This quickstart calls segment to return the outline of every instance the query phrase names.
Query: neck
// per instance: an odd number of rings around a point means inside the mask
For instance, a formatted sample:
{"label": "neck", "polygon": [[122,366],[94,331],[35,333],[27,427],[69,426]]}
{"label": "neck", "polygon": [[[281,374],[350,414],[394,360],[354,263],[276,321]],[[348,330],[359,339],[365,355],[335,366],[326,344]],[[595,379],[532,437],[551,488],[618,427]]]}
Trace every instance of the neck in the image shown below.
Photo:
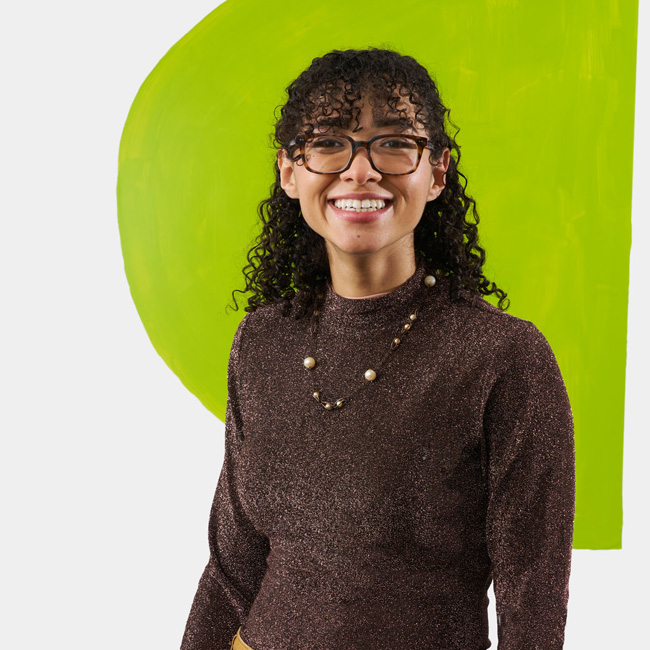
{"label": "neck", "polygon": [[392,291],[408,280],[415,273],[417,266],[414,258],[397,262],[393,260],[387,260],[383,263],[361,266],[357,264],[343,263],[330,264],[331,286],[333,291],[340,296],[353,299],[370,298],[382,296]]}

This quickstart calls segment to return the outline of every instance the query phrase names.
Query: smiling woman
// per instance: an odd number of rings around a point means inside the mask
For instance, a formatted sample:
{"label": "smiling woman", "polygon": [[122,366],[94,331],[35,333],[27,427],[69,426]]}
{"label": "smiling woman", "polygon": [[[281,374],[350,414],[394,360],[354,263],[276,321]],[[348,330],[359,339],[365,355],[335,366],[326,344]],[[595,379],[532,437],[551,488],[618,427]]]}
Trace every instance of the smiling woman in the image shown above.
{"label": "smiling woman", "polygon": [[[417,263],[426,262],[451,278],[451,294],[457,298],[462,287],[477,297],[494,293],[499,297],[499,308],[508,308],[506,294],[485,278],[482,269],[486,254],[478,243],[478,216],[474,200],[466,194],[459,168],[460,148],[446,130],[445,117],[449,112],[427,70],[411,58],[392,51],[372,48],[364,51],[333,52],[313,61],[311,66],[288,87],[288,98],[275,129],[278,163],[272,197],[260,204],[260,215],[264,224],[252,256],[246,289],[253,292],[247,311],[259,305],[283,301],[287,313],[291,302],[303,305],[303,313],[312,313],[323,282],[329,281],[339,294],[357,297],[393,289],[413,274]],[[334,200],[346,198],[361,200],[380,199],[388,203],[373,212],[362,206],[335,205]],[[294,255],[295,250],[310,250],[309,255]],[[364,140],[353,139],[360,132]]]}
{"label": "smiling woman", "polygon": [[[322,127],[309,139],[299,135],[299,154],[290,159],[286,149],[278,150],[281,186],[289,197],[299,200],[303,217],[311,229],[320,235],[326,244],[332,283],[338,293],[348,296],[365,295],[392,288],[412,275],[415,269],[414,231],[422,216],[426,203],[437,198],[444,188],[444,177],[449,165],[449,148],[445,148],[434,164],[428,158],[421,164],[423,150],[430,144],[423,127],[409,126],[409,134],[395,133],[385,113],[373,112],[369,103],[362,98],[355,131],[344,131],[332,126],[336,135],[320,135]],[[408,116],[409,123],[413,124],[413,106],[406,100],[398,109]],[[361,132],[369,139],[365,141],[352,140],[351,134]],[[371,208],[370,200],[380,200],[382,205]]]}
{"label": "smiling woman", "polygon": [[[482,270],[486,254],[478,245],[476,206],[459,181],[459,148],[445,130],[446,109],[427,70],[412,58],[390,50],[334,50],[318,59],[291,84],[276,129],[277,161],[271,197],[260,203],[261,233],[244,270],[251,296],[234,338],[229,361],[224,461],[209,518],[209,560],[201,577],[183,637],[182,650],[277,650],[391,650],[413,648],[484,650],[490,647],[487,610],[489,585],[494,580],[500,649],[562,649],[566,622],[575,499],[575,471],[572,410],[562,376],[547,339],[532,322],[509,315],[502,306],[507,294],[487,282]],[[483,298],[492,292],[500,297],[498,308]],[[472,207],[476,222],[466,219]]]}

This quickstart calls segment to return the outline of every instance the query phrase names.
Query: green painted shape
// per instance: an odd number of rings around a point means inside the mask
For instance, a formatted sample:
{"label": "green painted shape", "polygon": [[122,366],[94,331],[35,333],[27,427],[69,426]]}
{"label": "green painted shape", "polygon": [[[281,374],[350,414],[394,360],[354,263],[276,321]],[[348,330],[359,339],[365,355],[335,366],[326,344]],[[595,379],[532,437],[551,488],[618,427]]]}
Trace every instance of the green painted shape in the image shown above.
{"label": "green painted shape", "polygon": [[418,59],[437,80],[454,122],[460,126],[461,168],[469,179],[468,191],[479,203],[481,242],[488,252],[486,274],[509,293],[512,313],[533,321],[545,334],[557,356],[573,407],[576,434],[577,494],[574,548],[609,549],[622,547],[622,469],[629,253],[631,244],[632,159],[638,2],[572,0],[544,2],[468,0],[451,3],[403,0],[396,12],[393,0],[358,4],[335,0],[320,6],[294,0],[271,4],[261,0],[227,0],[171,48],[141,86],[128,115],[120,145],[117,193],[119,226],[126,273],[135,304],[155,349],[188,389],[223,421],[225,412],[227,358],[234,331],[245,312],[225,312],[233,288],[241,288],[245,255],[258,228],[257,204],[267,196],[273,179],[274,152],[269,145],[275,107],[284,102],[284,88],[315,58],[334,48],[393,47]]}

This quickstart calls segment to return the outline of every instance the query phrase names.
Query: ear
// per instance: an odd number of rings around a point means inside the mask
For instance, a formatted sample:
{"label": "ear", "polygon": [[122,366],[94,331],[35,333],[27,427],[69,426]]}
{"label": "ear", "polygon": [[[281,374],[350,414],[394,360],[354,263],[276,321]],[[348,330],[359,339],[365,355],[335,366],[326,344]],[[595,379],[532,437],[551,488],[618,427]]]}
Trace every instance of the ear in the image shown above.
{"label": "ear", "polygon": [[444,189],[446,182],[446,173],[449,165],[450,157],[450,152],[449,148],[445,148],[441,156],[433,168],[432,183],[429,193],[427,197],[427,201],[430,201],[438,197]]}
{"label": "ear", "polygon": [[286,149],[277,149],[277,162],[280,173],[280,182],[282,188],[290,198],[297,199],[298,195],[295,176],[294,163],[289,160]]}

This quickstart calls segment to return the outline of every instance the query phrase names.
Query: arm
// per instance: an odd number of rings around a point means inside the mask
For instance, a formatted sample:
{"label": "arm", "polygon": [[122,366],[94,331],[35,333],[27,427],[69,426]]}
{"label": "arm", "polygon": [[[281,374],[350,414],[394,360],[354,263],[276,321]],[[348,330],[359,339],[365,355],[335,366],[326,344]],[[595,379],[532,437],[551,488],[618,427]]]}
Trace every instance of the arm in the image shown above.
{"label": "arm", "polygon": [[238,371],[242,332],[245,326],[245,316],[235,333],[228,363],[228,394],[226,411],[224,460],[213,501],[208,526],[209,560],[199,581],[181,644],[181,650],[227,650],[235,633],[250,609],[266,570],[266,557],[268,553],[268,539],[257,532],[246,515],[239,500],[233,471],[243,434],[238,402]]}
{"label": "arm", "polygon": [[523,321],[511,348],[510,356],[494,384],[486,404],[484,426],[489,457],[488,481],[489,497],[486,527],[487,546],[492,565],[498,624],[499,650],[562,650],[568,603],[575,505],[575,465],[573,415],[563,378],[552,350],[542,333],[530,321]]}

